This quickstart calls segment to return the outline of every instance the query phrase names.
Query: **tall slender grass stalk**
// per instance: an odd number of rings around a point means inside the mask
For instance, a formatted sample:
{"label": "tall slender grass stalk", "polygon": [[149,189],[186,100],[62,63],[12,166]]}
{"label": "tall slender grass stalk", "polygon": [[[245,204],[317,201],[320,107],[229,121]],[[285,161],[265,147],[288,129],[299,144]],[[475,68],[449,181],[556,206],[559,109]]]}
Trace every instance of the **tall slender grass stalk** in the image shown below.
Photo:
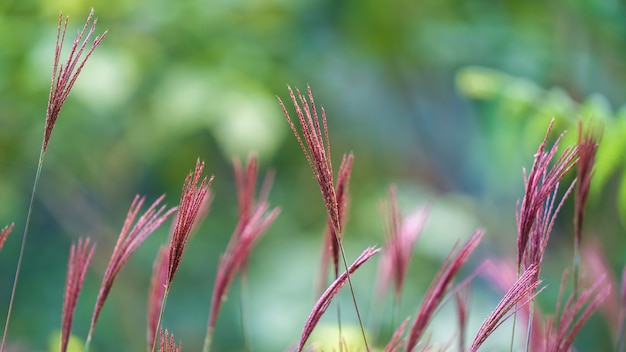
{"label": "tall slender grass stalk", "polygon": [[[176,221],[169,239],[169,248],[167,272],[163,297],[154,335],[159,331],[169,292],[174,278],[183,256],[189,237],[197,228],[199,223],[207,215],[212,197],[209,189],[213,181],[213,177],[202,177],[204,168],[204,163],[197,159],[195,169],[188,174],[183,183]],[[156,338],[151,348],[153,352],[156,347]]]}
{"label": "tall slender grass stalk", "polygon": [[[299,132],[280,98],[278,100],[285,116],[311,168],[320,188],[335,237],[343,264],[347,271],[347,280],[364,342],[366,350],[370,350],[361,316],[348,269],[348,265],[342,240],[342,205],[338,200],[338,195],[334,185],[328,128],[325,110],[321,107],[322,122],[321,126],[311,88],[307,86],[308,100],[296,88],[297,98],[292,89],[288,87],[289,93],[297,115],[301,133]],[[341,350],[341,337],[339,342]]]}
{"label": "tall slender grass stalk", "polygon": [[0,347],[0,351],[4,351],[5,344],[12,311],[21,265],[24,253],[26,240],[32,212],[35,197],[38,183],[40,178],[44,157],[45,151],[42,145],[37,169],[33,186],[29,203],[25,225],[23,234],[22,234],[20,250],[13,283],[9,305],[6,318],[2,340]]}
{"label": "tall slender grass stalk", "polygon": [[20,250],[13,283],[11,294],[0,350],[3,351],[5,344],[17,287],[22,262],[24,254],[26,241],[38,185],[41,175],[45,155],[51,135],[63,105],[88,58],[104,38],[107,32],[95,37],[92,44],[83,57],[83,53],[89,41],[95,30],[97,19],[89,26],[94,13],[92,8],[81,31],[77,33],[69,55],[64,65],[60,65],[60,57],[69,18],[63,19],[62,13],[59,14],[59,22],[57,30],[57,37],[54,56],[54,60],[46,116],[44,132],[35,178],[32,189],[24,229],[21,240]]}

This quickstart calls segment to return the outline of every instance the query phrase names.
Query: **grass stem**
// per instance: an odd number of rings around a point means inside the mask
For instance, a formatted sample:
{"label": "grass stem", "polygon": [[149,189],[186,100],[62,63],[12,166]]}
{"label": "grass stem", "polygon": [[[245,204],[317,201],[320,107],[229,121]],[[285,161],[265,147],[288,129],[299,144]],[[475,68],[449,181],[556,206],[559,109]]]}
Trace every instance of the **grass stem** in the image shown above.
{"label": "grass stem", "polygon": [[341,237],[335,228],[336,240],[338,241],[342,260],[346,269],[347,279],[349,286],[351,295],[354,305],[360,327],[366,350],[369,352],[370,350],[367,340],[365,331],[364,327],[358,306],[352,283],[351,281],[351,277],[350,273],[348,269],[349,267],[347,261],[343,244],[341,240]]}
{"label": "grass stem", "polygon": [[166,285],[164,293],[160,311],[158,321],[157,319],[157,324],[154,333],[154,339],[153,344],[151,347],[151,351],[154,352],[156,351],[157,342],[157,338],[161,325],[161,323],[165,308],[167,299],[169,293],[170,285]]}
{"label": "grass stem", "polygon": [[25,245],[29,227],[33,207],[37,188],[42,170],[45,153],[43,144],[41,149],[36,173],[31,195],[21,243],[20,253],[18,258],[12,290],[2,340],[0,347],[0,351],[4,351],[5,344],[13,305],[22,261],[25,249]]}

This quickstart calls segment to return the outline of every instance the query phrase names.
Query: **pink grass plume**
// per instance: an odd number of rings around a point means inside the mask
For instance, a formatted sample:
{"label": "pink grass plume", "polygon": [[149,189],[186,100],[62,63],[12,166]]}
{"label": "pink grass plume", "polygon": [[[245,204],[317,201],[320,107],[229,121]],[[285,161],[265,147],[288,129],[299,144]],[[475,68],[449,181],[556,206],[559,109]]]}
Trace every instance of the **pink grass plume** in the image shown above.
{"label": "pink grass plume", "polygon": [[536,290],[541,281],[537,279],[537,273],[538,269],[536,265],[530,265],[522,274],[504,295],[494,310],[482,323],[477,333],[469,350],[471,352],[475,352],[498,327],[518,309],[530,302],[538,292]]}
{"label": "pink grass plume", "polygon": [[442,301],[445,294],[449,288],[453,279],[458,272],[478,245],[484,234],[484,230],[476,230],[470,237],[456,255],[453,256],[454,248],[450,253],[437,274],[431,283],[426,293],[413,323],[409,331],[408,339],[405,350],[408,352],[414,350],[433,316],[437,308]]}
{"label": "pink grass plume", "polygon": [[428,208],[418,208],[412,211],[408,216],[404,216],[401,212],[397,200],[397,189],[392,186],[388,192],[388,200],[381,207],[386,219],[385,223],[386,237],[380,261],[377,288],[377,295],[380,299],[391,282],[393,283],[395,302],[399,302],[404,283],[415,245],[425,224],[428,213]]}
{"label": "pink grass plume", "polygon": [[2,340],[0,344],[0,351],[4,350],[7,335],[10,322],[13,304],[16,296],[16,291],[22,260],[24,256],[26,242],[33,206],[46,152],[51,135],[63,105],[87,60],[106,35],[106,30],[101,36],[96,36],[90,48],[82,58],[82,56],[92,35],[95,31],[97,20],[90,24],[94,13],[92,8],[82,30],[77,33],[69,55],[64,65],[60,64],[60,58],[69,19],[69,16],[63,22],[63,14],[59,13],[59,20],[49,94],[47,106],[43,139],[36,173],[21,241],[20,251],[15,272]]}
{"label": "pink grass plume", "polygon": [[245,174],[238,159],[233,162],[239,202],[239,218],[238,223],[228,243],[226,250],[222,255],[219,262],[211,300],[210,312],[203,350],[208,351],[210,347],[217,319],[221,306],[236,275],[244,270],[252,251],[267,229],[274,221],[281,211],[278,207],[271,209],[267,199],[271,186],[271,176],[266,178],[257,201],[256,196],[256,184],[258,168],[258,162],[256,157],[252,156],[248,160]]}
{"label": "pink grass plume", "polygon": [[159,332],[160,347],[159,352],[182,352],[182,343],[178,343],[178,347],[175,343],[174,334],[170,334],[167,329],[163,333],[163,329],[160,329]]}
{"label": "pink grass plume", "polygon": [[561,311],[561,301],[563,297],[563,290],[565,286],[566,275],[564,275],[561,291],[555,312],[558,318],[554,317],[547,320],[547,328],[546,345],[545,350],[551,352],[567,352],[571,350],[574,340],[586,322],[594,312],[609,295],[612,287],[607,283],[604,275],[599,276],[592,286],[582,291],[577,297],[573,294],[569,296]]}
{"label": "pink grass plume", "polygon": [[95,243],[91,247],[89,238],[84,239],[80,238],[77,243],[71,245],[66,277],[62,315],[61,340],[61,346],[60,351],[64,352],[67,350],[71,329],[74,314],[79,295],[82,287],[87,270],[92,260],[95,249]]}
{"label": "pink grass plume", "polygon": [[164,222],[176,211],[176,207],[167,210],[165,205],[160,205],[165,196],[159,197],[138,220],[137,217],[145,200],[144,197],[136,196],[131,205],[115,246],[103,278],[96,302],[86,343],[88,348],[93,332],[101,311],[116,278],[119,273],[130,257],[145,240]]}
{"label": "pink grass plume", "polygon": [[363,251],[359,257],[349,266],[347,271],[343,273],[328,287],[315,304],[304,326],[299,344],[296,350],[298,352],[302,351],[308,339],[322,316],[329,306],[332,300],[339,292],[348,279],[348,275],[352,275],[356,270],[380,250],[373,247],[370,247]]}
{"label": "pink grass plume", "polygon": [[518,206],[517,214],[518,232],[517,245],[518,249],[517,258],[518,269],[521,266],[524,255],[528,247],[530,236],[538,216],[543,208],[545,211],[544,204],[555,192],[560,181],[571,168],[575,165],[578,160],[578,147],[568,147],[558,158],[552,167],[549,166],[558,149],[558,144],[562,136],[559,136],[549,151],[546,151],[546,145],[553,125],[554,119],[549,126],[543,141],[540,145],[534,159],[530,174],[526,175],[524,170],[524,177],[525,193],[521,202]]}
{"label": "pink grass plume", "polygon": [[[278,100],[285,116],[313,172],[321,191],[327,211],[328,217],[333,226],[335,238],[344,267],[348,266],[342,242],[342,236],[343,230],[340,206],[336,189],[334,185],[329,137],[325,110],[321,107],[322,124],[320,121],[311,88],[307,86],[308,100],[296,88],[297,98],[290,86],[287,87],[298,118],[299,128],[297,128],[280,98]],[[369,351],[365,330],[349,274],[347,279],[366,349]],[[344,155],[344,161],[349,160],[351,170],[352,155]],[[338,319],[340,327],[340,314],[338,309]]]}
{"label": "pink grass plume", "polygon": [[[150,295],[149,317],[148,328],[151,329],[154,324],[154,317],[156,313],[157,297],[161,297],[161,302],[158,306],[158,315],[153,335],[159,330],[169,291],[185,250],[189,237],[198,227],[201,222],[208,213],[211,199],[210,187],[214,177],[203,177],[204,163],[197,159],[195,167],[186,177],[183,183],[178,211],[168,240],[167,251],[167,256],[156,260],[163,260],[153,272],[153,280],[162,280],[155,271],[165,270],[163,267],[167,262],[166,273],[162,292],[159,286],[160,282],[156,282],[155,286],[151,286]],[[155,351],[157,345],[153,338],[153,344],[148,346],[149,351]],[[150,332],[148,332],[148,342],[150,342]]]}
{"label": "pink grass plume", "polygon": [[406,342],[406,338],[402,338],[407,326],[410,321],[410,318],[406,318],[400,325],[393,334],[389,341],[385,347],[384,352],[396,352],[400,351]]}
{"label": "pink grass plume", "polygon": [[14,228],[14,224],[13,223],[10,225],[8,225],[1,229],[0,232],[0,250],[2,249],[5,243],[7,238]]}
{"label": "pink grass plume", "polygon": [[67,16],[64,22],[62,12],[59,16],[59,23],[58,27],[51,84],[46,115],[46,122],[42,150],[46,151],[52,132],[62,107],[86,62],[96,48],[102,41],[106,35],[107,31],[100,35],[95,37],[91,46],[87,49],[88,44],[95,31],[97,20],[96,18],[90,25],[95,10],[91,9],[85,24],[81,31],[77,33],[71,48],[69,56],[64,64],[59,63],[69,18]]}
{"label": "pink grass plume", "polygon": [[[324,241],[320,263],[319,277],[318,282],[318,290],[321,294],[326,286],[326,279],[329,262],[332,262],[334,275],[335,280],[339,276],[340,252],[340,241],[342,241],[342,233],[337,233],[333,224],[332,219],[328,217],[327,225],[324,236]],[[339,215],[340,227],[344,229],[347,219],[347,213],[349,202],[349,184],[354,158],[352,153],[344,155],[338,172],[335,192],[337,199],[337,204]]]}
{"label": "pink grass plume", "polygon": [[189,173],[184,182],[181,194],[181,198],[174,228],[171,238],[171,243],[169,248],[168,271],[166,285],[170,287],[181,260],[189,237],[196,224],[208,210],[208,203],[210,200],[210,195],[209,188],[213,181],[213,177],[208,178],[204,177],[200,182],[205,164],[198,159],[196,162],[195,170]]}
{"label": "pink grass plume", "polygon": [[584,130],[582,121],[579,120],[578,139],[579,159],[576,170],[578,182],[575,191],[575,212],[574,221],[575,243],[576,248],[580,248],[580,244],[582,236],[582,230],[585,210],[588,198],[598,144],[600,138],[602,133],[601,128],[592,125]]}

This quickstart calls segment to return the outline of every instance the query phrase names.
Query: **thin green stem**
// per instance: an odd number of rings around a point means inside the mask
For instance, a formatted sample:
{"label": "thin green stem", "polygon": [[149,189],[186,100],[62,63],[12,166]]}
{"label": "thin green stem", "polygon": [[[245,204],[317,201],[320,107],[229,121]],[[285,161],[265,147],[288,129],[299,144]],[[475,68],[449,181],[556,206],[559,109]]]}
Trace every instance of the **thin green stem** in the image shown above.
{"label": "thin green stem", "polygon": [[247,300],[248,302],[248,287],[247,272],[243,269],[240,278],[240,294],[239,298],[240,312],[241,327],[242,331],[242,336],[244,343],[244,351],[248,352],[252,352],[252,345],[250,342],[250,337],[248,333],[246,315],[244,314]]}
{"label": "thin green stem", "polygon": [[[516,304],[513,309],[514,309],[513,319],[512,326],[512,331],[510,345],[510,352],[513,352],[514,345],[515,333],[517,317],[517,304]],[[517,276],[518,280],[521,275],[521,266],[518,266],[518,271]]]}
{"label": "thin green stem", "polygon": [[346,269],[347,279],[349,285],[350,291],[359,323],[363,338],[366,350],[369,352],[370,350],[367,340],[365,331],[361,316],[356,299],[356,298],[351,280],[351,276],[348,268],[349,268],[346,257],[342,241],[338,231],[335,230],[336,238],[339,244],[342,260]]}
{"label": "thin green stem", "polygon": [[13,286],[4,329],[2,340],[0,347],[0,351],[4,351],[4,348],[10,320],[13,305],[22,261],[25,249],[25,245],[29,227],[33,207],[37,188],[39,181],[42,169],[45,153],[44,147],[42,143],[37,169],[33,186],[28,210],[23,234],[21,244],[20,252],[17,263]]}
{"label": "thin green stem", "polygon": [[573,265],[573,272],[574,276],[573,283],[573,291],[574,299],[575,301],[578,297],[579,291],[579,282],[580,258],[579,241],[575,239],[574,242]]}
{"label": "thin green stem", "polygon": [[213,328],[210,328],[207,332],[204,343],[202,351],[205,352],[209,352],[212,341],[213,333]]}
{"label": "thin green stem", "polygon": [[84,352],[88,352],[92,337],[93,333],[93,327],[90,327],[90,329],[87,336],[84,347]]}
{"label": "thin green stem", "polygon": [[[529,314],[527,331],[526,342],[526,352],[528,352],[530,347],[531,338],[532,332],[532,324],[534,312],[534,299],[532,299],[529,303]],[[533,290],[533,295],[535,294]]]}
{"label": "thin green stem", "polygon": [[[338,335],[339,348],[339,352],[343,352],[342,338],[343,338],[342,326],[341,311],[340,299],[336,301],[337,313]],[[335,275],[335,280],[339,279],[338,278],[338,275],[339,269],[337,266],[334,271]],[[335,240],[338,247],[340,244],[339,237],[335,235]],[[339,266],[339,264],[336,265]],[[346,269],[347,271],[347,266]]]}
{"label": "thin green stem", "polygon": [[157,338],[161,324],[161,323],[165,308],[167,299],[169,292],[170,286],[168,283],[165,287],[165,289],[162,302],[158,320],[157,319],[157,324],[154,333],[154,339],[151,350],[153,352],[156,352]]}
{"label": "thin green stem", "polygon": [[620,330],[618,340],[616,347],[616,352],[626,352],[626,317],[622,317],[621,327]]}

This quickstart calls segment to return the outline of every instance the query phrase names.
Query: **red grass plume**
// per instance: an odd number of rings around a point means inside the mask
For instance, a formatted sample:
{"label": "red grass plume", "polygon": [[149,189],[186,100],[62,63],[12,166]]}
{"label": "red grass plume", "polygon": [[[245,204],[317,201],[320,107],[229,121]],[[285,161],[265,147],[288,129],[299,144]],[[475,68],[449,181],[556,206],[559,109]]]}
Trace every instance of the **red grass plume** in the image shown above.
{"label": "red grass plume", "polygon": [[159,332],[160,343],[160,347],[159,352],[182,352],[182,343],[179,342],[178,347],[175,343],[174,334],[169,334],[168,330],[166,329],[164,334],[163,329],[160,329]]}
{"label": "red grass plume", "polygon": [[580,249],[580,243],[582,236],[582,230],[585,210],[589,192],[598,145],[598,141],[601,136],[601,131],[598,127],[590,126],[584,131],[582,121],[579,121],[578,139],[579,159],[577,167],[577,179],[578,181],[575,192],[575,212],[574,221],[575,247]]}
{"label": "red grass plume", "polygon": [[51,134],[63,105],[84,65],[97,46],[101,43],[107,32],[95,37],[91,46],[85,53],[87,45],[95,30],[97,19],[90,25],[94,12],[92,8],[85,23],[81,31],[77,33],[69,54],[65,64],[60,64],[60,57],[68,23],[69,16],[63,22],[63,16],[60,12],[52,76],[48,103],[46,115],[46,120],[42,150],[44,153],[46,151]]}
{"label": "red grass plume", "polygon": [[459,351],[465,351],[465,336],[467,328],[468,317],[469,313],[470,293],[471,292],[469,286],[465,286],[460,288],[454,295],[455,300],[455,304],[457,315],[457,319],[459,330]]}
{"label": "red grass plume", "polygon": [[557,315],[560,314],[559,319],[551,318],[547,319],[545,351],[552,352],[566,352],[570,351],[575,337],[579,333],[583,326],[593,313],[610,294],[611,286],[606,282],[604,274],[599,277],[592,286],[582,291],[577,298],[573,294],[569,297],[562,310],[560,309],[566,278],[565,274],[561,286],[561,294],[555,311]]}
{"label": "red grass plume", "polygon": [[[506,293],[518,280],[517,268],[513,259],[496,259],[492,258],[485,261],[483,265],[484,269],[483,276],[494,284],[502,293]],[[542,346],[545,340],[545,334],[542,315],[537,306],[533,307],[533,312],[531,318],[531,311],[528,304],[516,307],[515,312],[516,317],[522,319],[524,326],[531,329],[531,334],[529,344],[531,351],[537,351]],[[532,323],[528,323],[532,317]]]}
{"label": "red grass plume", "polygon": [[555,220],[565,200],[570,193],[574,185],[575,180],[566,191],[561,199],[555,209],[555,201],[557,197],[558,183],[554,186],[552,194],[547,197],[544,203],[539,205],[538,210],[529,232],[527,248],[523,254],[522,261],[526,267],[536,265],[538,269],[537,275],[539,275],[543,258]]}
{"label": "red grass plume", "polygon": [[101,284],[92,318],[88,340],[90,340],[101,310],[111,289],[115,279],[130,257],[145,240],[151,234],[176,211],[176,208],[172,208],[166,211],[166,205],[159,206],[165,196],[160,196],[136,222],[135,221],[144,202],[144,197],[136,196],[133,201],[128,212],[126,219],[115,246]]}
{"label": "red grass plume", "polygon": [[473,342],[470,348],[469,352],[475,352],[500,325],[513,314],[515,310],[524,306],[534,298],[538,292],[535,292],[541,281],[537,279],[537,275],[538,269],[536,265],[530,265],[511,287],[500,301],[492,313],[483,321]]}
{"label": "red grass plume", "polygon": [[206,215],[210,198],[209,188],[213,180],[213,177],[209,178],[205,177],[200,182],[205,164],[198,159],[194,171],[190,172],[184,181],[174,229],[171,236],[171,242],[169,247],[168,270],[166,285],[167,287],[171,286],[172,281],[180,263],[187,241],[195,226],[202,216]]}
{"label": "red grass plume", "polygon": [[[332,260],[334,275],[335,280],[339,274],[339,262],[340,248],[339,243],[342,239],[342,234],[336,232],[331,218],[328,217],[327,225],[325,235],[320,264],[320,276],[318,282],[318,289],[319,293],[323,292],[326,282],[326,276],[328,269],[328,263]],[[342,162],[338,173],[335,191],[337,198],[337,203],[339,215],[339,219],[341,228],[345,228],[347,214],[347,210],[349,202],[349,182],[354,158],[352,154],[348,154],[343,156]]]}
{"label": "red grass plume", "polygon": [[62,316],[61,341],[61,346],[60,351],[65,352],[67,349],[74,314],[77,302],[84,280],[88,268],[91,262],[95,249],[95,244],[91,246],[89,238],[84,239],[80,238],[77,244],[72,244],[71,246],[66,277],[64,298]]}
{"label": "red grass plume", "polygon": [[319,119],[313,96],[310,87],[307,87],[309,102],[296,88],[297,98],[290,86],[288,87],[291,99],[297,114],[301,133],[291,119],[282,101],[278,99],[287,120],[306,157],[319,185],[327,209],[328,215],[334,228],[337,233],[342,233],[340,210],[337,200],[336,188],[334,187],[332,166],[326,116],[324,109],[321,109],[322,120],[322,124],[320,125]]}
{"label": "red grass plume", "polygon": [[518,268],[521,266],[524,255],[529,246],[529,241],[533,228],[537,228],[535,223],[542,210],[546,210],[545,203],[557,190],[559,182],[570,169],[574,166],[578,159],[577,157],[578,147],[567,147],[551,168],[550,165],[558,150],[558,144],[562,136],[559,136],[549,151],[545,150],[547,142],[549,136],[553,125],[553,120],[549,126],[544,139],[540,145],[536,154],[531,171],[528,176],[524,170],[524,175],[525,193],[517,212],[518,233],[517,244],[518,248],[517,261]]}
{"label": "red grass plume", "polygon": [[384,352],[396,352],[400,351],[406,342],[406,338],[401,338],[410,320],[409,318],[406,318],[400,325],[396,330],[389,341],[384,350]]}
{"label": "red grass plume", "polygon": [[399,301],[410,261],[413,253],[415,244],[420,235],[426,220],[428,212],[427,208],[417,208],[406,217],[401,214],[397,200],[397,189],[394,187],[390,187],[387,202],[382,204],[382,210],[386,218],[385,224],[386,236],[385,244],[379,264],[379,277],[377,287],[378,297],[382,297],[390,282],[394,283],[394,298]]}
{"label": "red grass plume", "polygon": [[410,328],[406,348],[407,352],[414,350],[418,343],[437,308],[442,301],[451,284],[453,279],[458,272],[478,245],[484,234],[484,230],[476,230],[470,237],[464,245],[454,257],[453,255],[454,247],[448,257],[431,283],[425,295],[415,320]]}
{"label": "red grass plume", "polygon": [[258,200],[255,200],[255,194],[258,162],[255,156],[248,159],[245,177],[238,160],[234,162],[235,176],[238,194],[240,213],[238,224],[232,235],[226,250],[220,259],[215,280],[211,301],[211,308],[207,330],[207,340],[206,345],[210,343],[221,305],[235,276],[241,271],[247,262],[253,249],[267,229],[281,212],[279,208],[270,209],[267,199],[271,182],[265,182]]}
{"label": "red grass plume", "polygon": [[297,351],[298,352],[302,351],[308,339],[322,316],[329,306],[332,300],[338,293],[348,279],[348,275],[352,275],[356,270],[380,250],[373,247],[370,247],[363,251],[359,257],[349,266],[347,271],[341,274],[326,290],[321,296],[316,303],[304,326]]}
{"label": "red grass plume", "polygon": [[10,225],[8,225],[3,228],[0,231],[0,250],[1,250],[5,243],[7,238],[14,228],[14,224],[13,223]]}
{"label": "red grass plume", "polygon": [[616,338],[619,334],[620,320],[620,294],[619,290],[620,286],[618,280],[613,274],[613,270],[607,260],[606,255],[596,238],[592,238],[591,241],[587,241],[585,245],[581,248],[581,261],[583,265],[581,279],[581,286],[593,286],[597,278],[604,276],[611,287],[610,293],[600,306],[599,310],[606,320],[611,330],[612,336]]}

